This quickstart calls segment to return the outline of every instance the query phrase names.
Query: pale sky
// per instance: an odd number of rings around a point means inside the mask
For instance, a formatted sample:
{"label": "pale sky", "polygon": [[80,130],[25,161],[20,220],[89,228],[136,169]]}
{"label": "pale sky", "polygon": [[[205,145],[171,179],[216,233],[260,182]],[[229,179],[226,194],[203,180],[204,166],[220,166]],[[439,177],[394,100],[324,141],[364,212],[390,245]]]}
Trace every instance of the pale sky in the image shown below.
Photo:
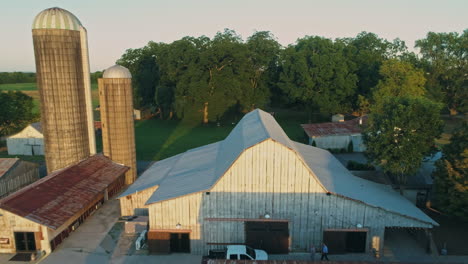
{"label": "pale sky", "polygon": [[468,27],[468,0],[332,0],[326,1],[304,0],[182,0],[23,0],[0,0],[0,71],[35,71],[31,26],[34,17],[44,9],[57,6],[65,9],[76,15],[88,31],[91,71],[101,70],[113,65],[126,49],[143,47],[150,41],[169,43],[185,36],[196,36],[205,35],[212,38],[216,32],[228,28],[233,29],[245,39],[256,31],[270,30],[282,45],[287,45],[306,35],[316,35],[334,39],[338,37],[353,37],[362,31],[372,32],[391,41],[397,37],[405,41],[408,47],[412,50],[415,40],[424,38],[429,31],[440,32],[461,32]]}

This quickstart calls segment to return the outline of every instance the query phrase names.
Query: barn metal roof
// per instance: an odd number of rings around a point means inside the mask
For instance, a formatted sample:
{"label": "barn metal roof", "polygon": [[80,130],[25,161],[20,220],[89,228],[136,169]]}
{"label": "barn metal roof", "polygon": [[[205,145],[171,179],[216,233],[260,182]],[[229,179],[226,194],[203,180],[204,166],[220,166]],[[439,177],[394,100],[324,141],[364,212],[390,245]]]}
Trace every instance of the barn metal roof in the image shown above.
{"label": "barn metal roof", "polygon": [[[359,134],[362,132],[362,128],[359,124],[359,117],[354,119],[342,122],[329,122],[325,123],[303,124],[301,125],[306,133],[310,137],[316,137],[338,135],[344,135]],[[367,116],[362,116],[363,125],[367,124]]]}
{"label": "barn metal roof", "polygon": [[113,162],[108,158],[100,154],[97,154],[69,167],[56,171],[34,183],[0,200],[0,208],[45,226],[56,229],[62,225],[72,217],[88,206],[94,200],[112,183],[130,168]]}
{"label": "barn metal roof", "polygon": [[355,176],[348,170],[329,152],[325,150],[307,145],[295,142],[297,148],[300,154],[311,170],[314,174],[329,192],[360,201],[372,206],[381,208],[385,210],[394,212],[435,225],[439,225],[424,213],[408,200],[390,187],[390,186],[369,181]]}
{"label": "barn metal roof", "polygon": [[179,154],[177,155],[157,162],[146,170],[143,173],[130,187],[117,198],[126,196],[161,184],[162,179],[168,174],[170,170],[183,154]]}
{"label": "barn metal roof", "polygon": [[19,158],[0,158],[0,177],[1,177],[7,173],[19,160]]}
{"label": "barn metal roof", "polygon": [[322,184],[329,192],[361,201],[372,206],[378,207],[404,215],[429,223],[437,225],[434,221],[399,194],[386,186],[361,179],[353,175],[332,155],[328,151],[291,141],[271,115],[261,110],[257,109],[245,115],[225,140],[191,150],[168,159],[157,162],[149,170],[139,177],[132,187],[120,197],[158,185],[159,187],[145,204],[149,204],[185,195],[209,190],[234,162],[244,150],[265,140],[270,139],[280,143],[294,151],[302,157],[311,170]]}

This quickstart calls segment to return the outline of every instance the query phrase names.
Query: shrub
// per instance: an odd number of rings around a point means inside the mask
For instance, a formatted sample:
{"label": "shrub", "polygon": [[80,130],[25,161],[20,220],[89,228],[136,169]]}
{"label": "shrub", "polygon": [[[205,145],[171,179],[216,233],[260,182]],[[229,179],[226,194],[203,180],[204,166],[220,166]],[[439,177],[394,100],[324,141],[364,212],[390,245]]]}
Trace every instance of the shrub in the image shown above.
{"label": "shrub", "polygon": [[375,170],[375,167],[373,165],[369,164],[365,164],[350,160],[347,164],[347,168],[350,170],[364,171],[367,170]]}

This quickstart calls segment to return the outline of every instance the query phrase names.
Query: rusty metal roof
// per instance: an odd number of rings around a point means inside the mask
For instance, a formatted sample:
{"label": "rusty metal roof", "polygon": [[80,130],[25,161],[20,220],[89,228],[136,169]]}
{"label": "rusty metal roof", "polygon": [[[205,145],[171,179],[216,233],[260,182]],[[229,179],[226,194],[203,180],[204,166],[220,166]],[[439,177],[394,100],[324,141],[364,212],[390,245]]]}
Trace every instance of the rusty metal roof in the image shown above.
{"label": "rusty metal roof", "polygon": [[19,160],[18,158],[0,158],[0,177],[1,177],[7,173]]}
{"label": "rusty metal roof", "polygon": [[57,229],[72,217],[85,208],[94,200],[112,183],[130,168],[113,162],[108,158],[101,154],[97,154],[78,163],[52,173],[46,177],[8,196],[0,201],[0,208],[30,220],[49,227],[53,229]]}
{"label": "rusty metal roof", "polygon": [[314,123],[316,124],[303,124],[301,125],[309,137],[315,137],[337,135],[341,135],[360,134],[362,131],[362,126],[366,126],[367,120],[367,116],[363,116],[362,121],[363,125],[359,125],[359,119],[361,118],[356,118],[348,121],[340,122]]}

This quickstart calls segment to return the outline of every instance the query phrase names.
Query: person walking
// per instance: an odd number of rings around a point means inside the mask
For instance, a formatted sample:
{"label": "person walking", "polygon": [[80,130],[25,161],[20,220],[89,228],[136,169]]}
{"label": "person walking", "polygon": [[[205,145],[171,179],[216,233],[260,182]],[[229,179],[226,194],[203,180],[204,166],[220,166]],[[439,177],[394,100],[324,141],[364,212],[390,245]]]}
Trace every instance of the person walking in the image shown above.
{"label": "person walking", "polygon": [[311,243],[310,250],[310,255],[311,261],[314,261],[315,259],[316,249],[314,245],[312,244]]}
{"label": "person walking", "polygon": [[328,248],[325,243],[322,243],[322,249],[321,260],[327,259],[326,260],[328,261],[329,260],[328,257]]}

